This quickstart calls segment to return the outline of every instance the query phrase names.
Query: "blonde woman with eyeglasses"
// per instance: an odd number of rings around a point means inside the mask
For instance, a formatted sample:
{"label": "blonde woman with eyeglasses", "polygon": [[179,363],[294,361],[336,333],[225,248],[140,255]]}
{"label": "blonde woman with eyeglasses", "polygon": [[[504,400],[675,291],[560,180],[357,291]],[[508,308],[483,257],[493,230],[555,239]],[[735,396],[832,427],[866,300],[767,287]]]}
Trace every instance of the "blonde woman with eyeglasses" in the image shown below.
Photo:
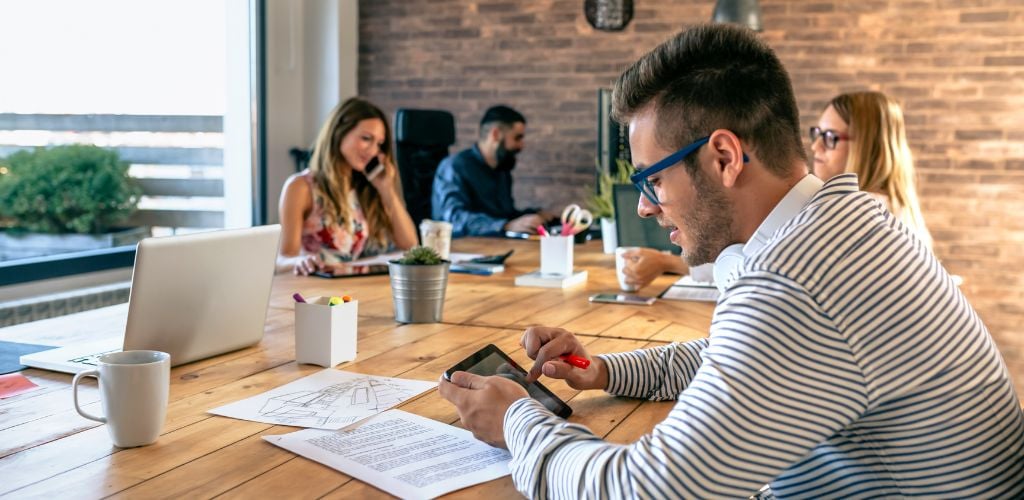
{"label": "blonde woman with eyeglasses", "polygon": [[903,113],[898,103],[881,92],[863,91],[840,94],[832,99],[826,107],[817,125],[810,129],[811,148],[813,152],[813,173],[824,181],[846,172],[857,174],[861,191],[874,195],[905,225],[915,231],[919,238],[931,248],[932,240],[922,216],[916,192],[912,154],[907,143]]}

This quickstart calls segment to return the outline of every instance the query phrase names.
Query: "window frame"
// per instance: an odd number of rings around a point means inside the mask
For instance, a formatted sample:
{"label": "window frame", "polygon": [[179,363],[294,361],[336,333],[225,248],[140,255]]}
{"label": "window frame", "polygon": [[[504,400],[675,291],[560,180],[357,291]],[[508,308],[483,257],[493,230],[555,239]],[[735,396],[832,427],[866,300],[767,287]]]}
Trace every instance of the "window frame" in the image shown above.
{"label": "window frame", "polygon": [[[266,194],[267,167],[266,162],[266,122],[265,118],[266,102],[266,0],[249,0],[249,6],[252,13],[250,25],[250,79],[254,111],[251,117],[252,135],[252,190],[253,202],[252,225],[264,224],[267,219]],[[66,253],[0,262],[0,286],[17,285],[41,280],[130,267],[134,265],[136,246],[129,245],[110,248]]]}

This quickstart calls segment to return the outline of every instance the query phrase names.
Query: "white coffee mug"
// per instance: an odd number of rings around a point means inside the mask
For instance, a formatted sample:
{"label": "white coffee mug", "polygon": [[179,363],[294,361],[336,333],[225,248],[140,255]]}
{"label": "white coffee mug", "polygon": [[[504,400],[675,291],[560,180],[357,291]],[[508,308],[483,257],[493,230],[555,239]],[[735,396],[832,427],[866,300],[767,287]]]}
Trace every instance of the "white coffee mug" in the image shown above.
{"label": "white coffee mug", "polygon": [[452,224],[447,222],[424,219],[419,225],[422,246],[434,248],[442,259],[449,259],[450,246],[453,228]]}
{"label": "white coffee mug", "polygon": [[[72,383],[75,409],[83,417],[106,424],[113,443],[122,448],[142,446],[155,442],[162,430],[166,414],[169,393],[170,355],[159,351],[138,350],[107,353],[98,357],[98,369],[84,371],[75,375]],[[78,401],[78,387],[80,380],[85,377],[98,378],[104,417],[97,417],[82,410]]]}
{"label": "white coffee mug", "polygon": [[626,277],[624,273],[626,262],[625,252],[628,252],[639,249],[639,247],[618,247],[615,251],[615,256],[616,274],[621,290],[628,292],[633,292],[638,290],[638,286],[626,282]]}

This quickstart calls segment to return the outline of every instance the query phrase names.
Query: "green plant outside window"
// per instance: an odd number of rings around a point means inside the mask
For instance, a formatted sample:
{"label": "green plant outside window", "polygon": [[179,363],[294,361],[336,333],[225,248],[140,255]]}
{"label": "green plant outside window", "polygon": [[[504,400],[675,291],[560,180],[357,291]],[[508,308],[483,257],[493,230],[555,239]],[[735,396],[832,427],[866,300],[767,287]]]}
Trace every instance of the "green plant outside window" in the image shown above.
{"label": "green plant outside window", "polygon": [[127,163],[120,160],[117,152],[89,145],[69,145],[16,152],[0,162],[0,199],[5,200],[0,206],[0,226],[10,229],[49,233],[102,233],[122,222],[135,212],[142,192],[135,180],[129,176]]}

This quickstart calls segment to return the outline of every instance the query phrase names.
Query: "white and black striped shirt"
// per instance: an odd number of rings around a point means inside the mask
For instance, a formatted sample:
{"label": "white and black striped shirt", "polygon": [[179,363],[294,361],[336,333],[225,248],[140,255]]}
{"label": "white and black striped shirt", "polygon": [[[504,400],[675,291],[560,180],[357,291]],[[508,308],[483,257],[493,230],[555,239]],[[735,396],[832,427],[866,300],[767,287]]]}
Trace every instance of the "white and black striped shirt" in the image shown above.
{"label": "white and black striped shirt", "polygon": [[567,423],[528,398],[517,401],[505,415],[504,432],[512,457],[512,475],[517,488],[528,497],[585,498],[618,497],[666,498],[747,497],[767,483],[777,497],[853,498],[902,496],[1010,498],[1024,496],[1024,417],[999,352],[978,316],[928,249],[869,195],[858,192],[856,176],[842,175],[827,182],[802,211],[780,229],[766,246],[749,257],[718,303],[708,339],[603,357],[609,367],[610,394],[679,400],[667,418],[633,445],[608,444],[580,425]]}

